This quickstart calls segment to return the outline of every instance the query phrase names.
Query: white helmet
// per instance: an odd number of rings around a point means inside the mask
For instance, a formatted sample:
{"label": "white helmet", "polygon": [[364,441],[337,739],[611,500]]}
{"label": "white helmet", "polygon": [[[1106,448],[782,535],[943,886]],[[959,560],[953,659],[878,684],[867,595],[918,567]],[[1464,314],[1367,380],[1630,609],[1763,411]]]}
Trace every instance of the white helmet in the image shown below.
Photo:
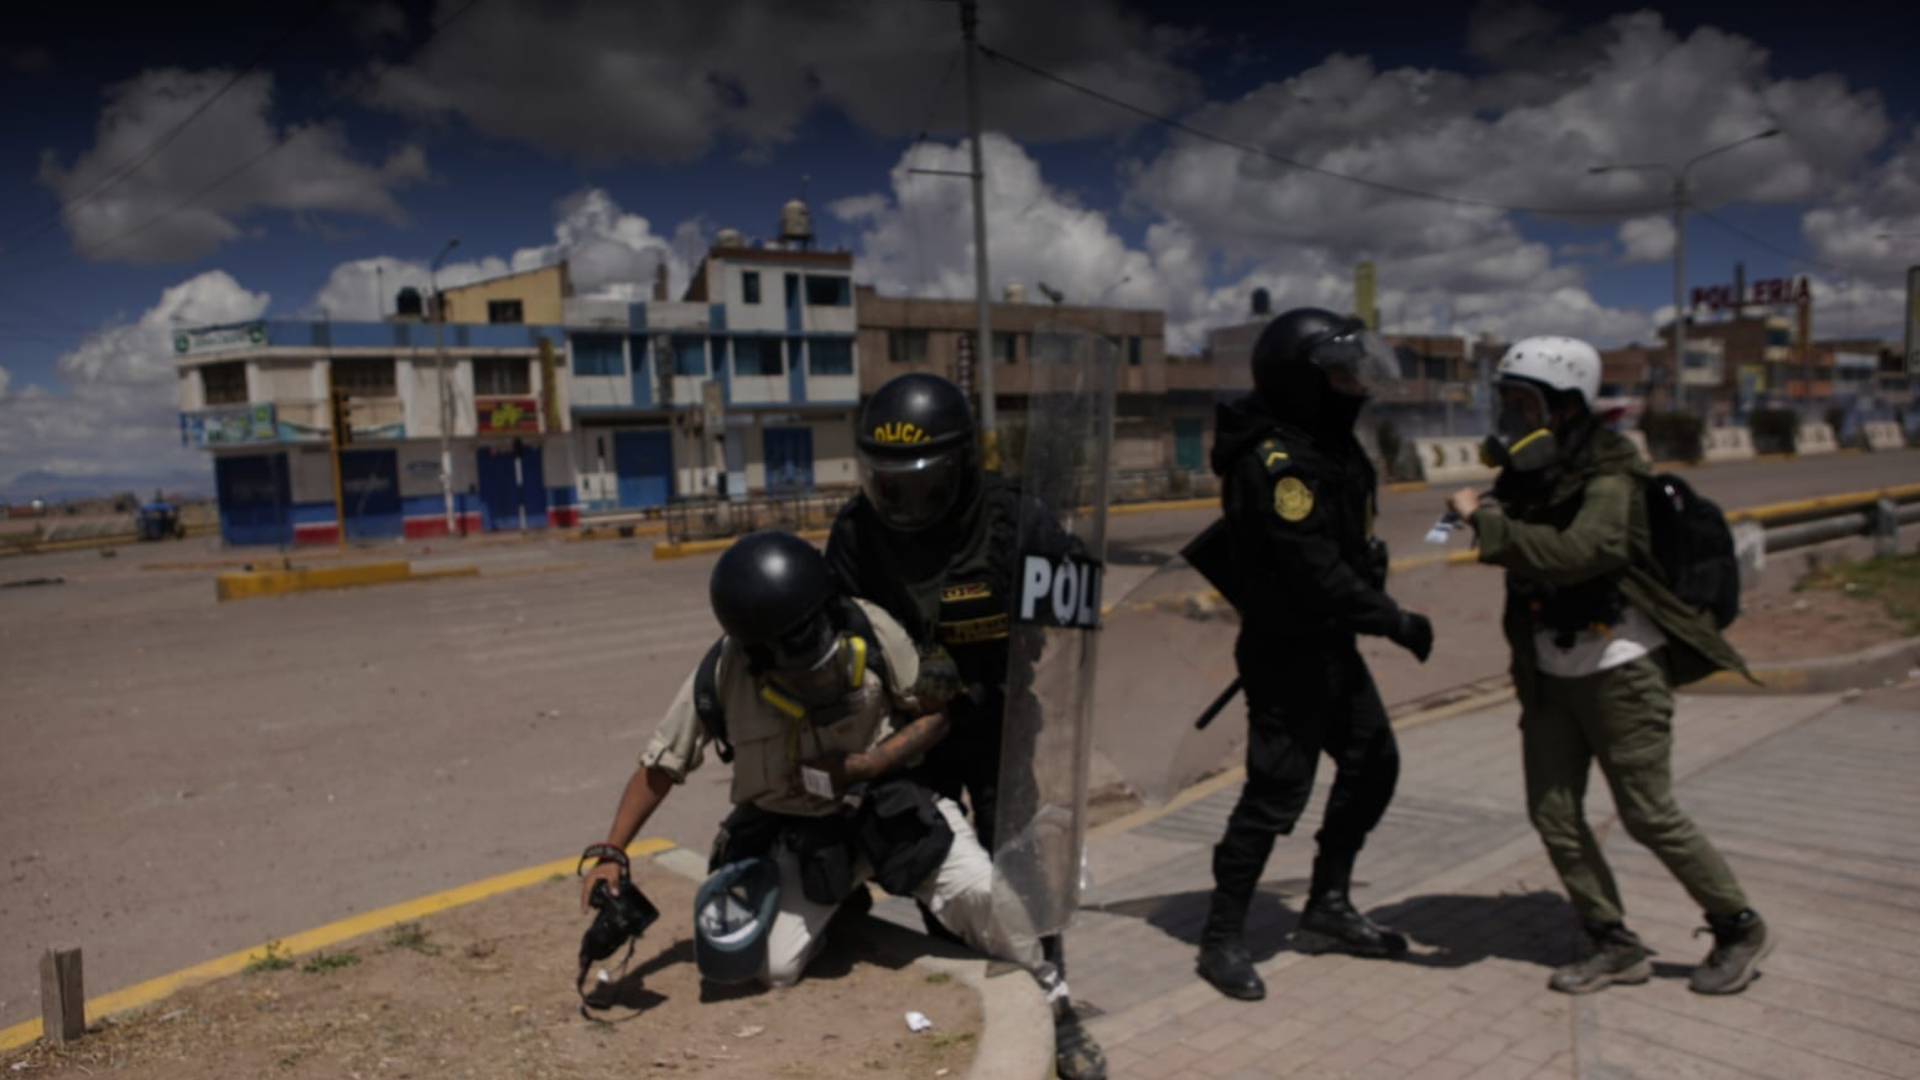
{"label": "white helmet", "polygon": [[1560,392],[1576,391],[1590,410],[1599,392],[1602,364],[1599,353],[1587,342],[1565,336],[1537,336],[1522,339],[1512,344],[1499,361],[1495,373],[1496,380],[1511,378],[1525,379]]}

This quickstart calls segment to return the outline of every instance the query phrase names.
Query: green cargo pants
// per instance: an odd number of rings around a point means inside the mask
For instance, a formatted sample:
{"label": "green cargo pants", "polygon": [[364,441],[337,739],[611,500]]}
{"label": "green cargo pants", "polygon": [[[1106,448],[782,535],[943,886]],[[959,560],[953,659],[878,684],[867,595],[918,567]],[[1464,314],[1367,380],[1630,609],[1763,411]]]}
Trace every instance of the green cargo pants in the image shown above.
{"label": "green cargo pants", "polygon": [[1597,757],[1627,833],[1654,853],[1708,915],[1733,915],[1747,908],[1747,898],[1724,859],[1675,801],[1672,790],[1671,765],[1673,697],[1659,653],[1593,675],[1565,679],[1540,673],[1520,718],[1528,811],[1581,921],[1591,925],[1622,921],[1624,908],[1616,883],[1585,816],[1583,804],[1592,760]]}

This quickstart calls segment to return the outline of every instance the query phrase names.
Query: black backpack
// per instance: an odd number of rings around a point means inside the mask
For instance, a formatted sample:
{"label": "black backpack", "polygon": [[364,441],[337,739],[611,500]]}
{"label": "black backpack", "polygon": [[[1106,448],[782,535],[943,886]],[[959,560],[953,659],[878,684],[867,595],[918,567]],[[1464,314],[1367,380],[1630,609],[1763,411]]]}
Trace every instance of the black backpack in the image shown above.
{"label": "black backpack", "polygon": [[1738,617],[1740,598],[1739,571],[1732,534],[1720,506],[1700,495],[1679,476],[1669,473],[1650,475],[1645,486],[1652,552],[1670,590],[1683,602],[1712,616],[1718,628],[1724,629]]}

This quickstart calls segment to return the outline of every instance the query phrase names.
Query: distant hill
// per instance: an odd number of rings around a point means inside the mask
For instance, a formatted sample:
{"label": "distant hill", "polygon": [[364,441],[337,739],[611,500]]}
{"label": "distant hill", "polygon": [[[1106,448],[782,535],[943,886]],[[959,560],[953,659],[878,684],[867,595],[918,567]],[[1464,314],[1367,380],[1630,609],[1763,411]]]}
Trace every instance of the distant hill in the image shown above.
{"label": "distant hill", "polygon": [[38,498],[54,503],[78,501],[130,491],[141,499],[150,498],[157,487],[168,494],[189,497],[211,497],[214,489],[212,470],[203,470],[175,470],[159,473],[112,473],[76,476],[45,470],[31,470],[0,486],[0,502],[19,504]]}

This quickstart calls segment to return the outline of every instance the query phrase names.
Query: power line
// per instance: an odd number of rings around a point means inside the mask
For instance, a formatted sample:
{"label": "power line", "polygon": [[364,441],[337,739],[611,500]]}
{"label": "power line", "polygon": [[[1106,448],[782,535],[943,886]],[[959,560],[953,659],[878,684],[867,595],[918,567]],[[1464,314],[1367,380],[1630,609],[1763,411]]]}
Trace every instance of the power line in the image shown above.
{"label": "power line", "polygon": [[1875,276],[1875,272],[1821,261],[1791,251],[1762,238],[1728,221],[1709,211],[1690,207],[1689,212],[1694,216],[1706,219],[1728,233],[1742,239],[1755,246],[1794,262],[1844,275]]}
{"label": "power line", "polygon": [[39,220],[16,226],[0,237],[0,245],[6,245],[13,236],[20,236],[19,244],[31,241],[56,226],[68,212],[98,196],[131,175],[181,134],[190,125],[299,32],[305,29],[330,6],[331,0],[321,0],[277,38],[254,54],[232,77],[185,117],[169,128],[144,149],[114,169],[100,182],[79,195],[64,201],[53,211]]}
{"label": "power line", "polygon": [[[962,47],[952,50],[947,66],[929,99],[925,117],[908,151],[927,141],[933,118],[963,52]],[[917,210],[909,205],[906,210],[915,246],[916,278],[919,289],[924,289],[926,285],[925,247]]]}
{"label": "power line", "polygon": [[983,44],[979,46],[983,55],[1031,74],[1194,137],[1238,150],[1293,168],[1390,194],[1458,205],[1540,215],[1610,217],[1671,211],[1671,203],[1593,208],[1517,205],[1415,189],[1337,171],[1283,155],[1269,149],[1223,136],[1113,96],[1016,58]]}
{"label": "power line", "polygon": [[[294,137],[312,129],[308,127],[290,137],[278,138],[264,150],[247,159],[159,214],[102,241],[76,249],[59,258],[21,270],[10,271],[7,276],[23,276],[71,261],[74,257],[90,255],[111,247],[183,210],[204,196],[267,157],[289,145]],[[337,95],[336,101],[344,101],[369,89],[385,75],[388,68],[369,69],[355,85]],[[421,43],[422,48],[481,1],[467,0],[444,21],[431,28]]]}

